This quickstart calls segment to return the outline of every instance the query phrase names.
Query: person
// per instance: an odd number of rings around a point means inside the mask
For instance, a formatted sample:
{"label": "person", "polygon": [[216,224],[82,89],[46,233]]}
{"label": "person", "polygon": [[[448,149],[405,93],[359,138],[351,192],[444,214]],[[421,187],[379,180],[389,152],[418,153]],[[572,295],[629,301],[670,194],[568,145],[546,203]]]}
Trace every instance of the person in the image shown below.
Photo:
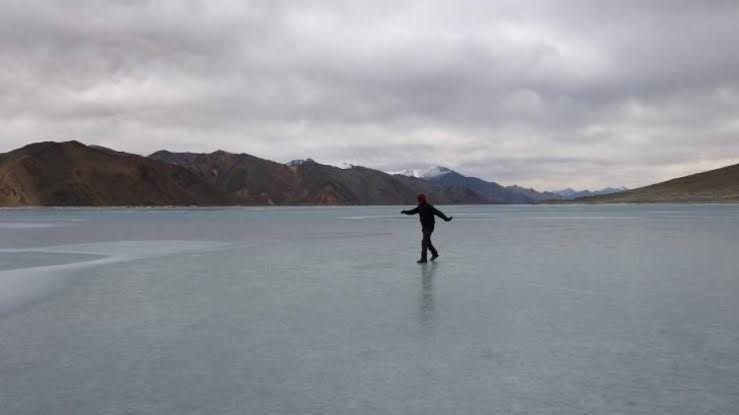
{"label": "person", "polygon": [[419,194],[417,197],[418,204],[416,208],[409,210],[404,210],[400,213],[410,215],[419,214],[422,229],[421,258],[416,262],[420,264],[427,263],[427,251],[430,250],[432,255],[431,260],[432,261],[439,257],[439,253],[433,245],[431,241],[431,234],[433,233],[435,225],[435,216],[438,216],[447,222],[452,220],[451,216],[448,217],[428,202],[424,194]]}

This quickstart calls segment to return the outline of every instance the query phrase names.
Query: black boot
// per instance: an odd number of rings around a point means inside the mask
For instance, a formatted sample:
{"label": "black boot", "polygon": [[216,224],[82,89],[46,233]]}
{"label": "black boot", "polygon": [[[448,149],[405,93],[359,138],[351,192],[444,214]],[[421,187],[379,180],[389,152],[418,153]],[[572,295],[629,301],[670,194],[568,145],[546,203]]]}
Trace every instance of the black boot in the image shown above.
{"label": "black boot", "polygon": [[422,258],[417,261],[418,264],[423,264],[428,262],[426,258]]}

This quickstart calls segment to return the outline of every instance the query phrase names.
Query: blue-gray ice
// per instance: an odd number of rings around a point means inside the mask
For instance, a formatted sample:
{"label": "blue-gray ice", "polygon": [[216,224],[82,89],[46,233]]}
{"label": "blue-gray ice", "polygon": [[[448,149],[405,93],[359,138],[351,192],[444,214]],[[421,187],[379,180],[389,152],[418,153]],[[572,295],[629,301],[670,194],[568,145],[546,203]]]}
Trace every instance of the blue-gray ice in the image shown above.
{"label": "blue-gray ice", "polygon": [[194,209],[28,209],[0,211],[0,414],[737,414],[739,408],[739,205],[644,206],[517,206],[443,207],[455,221],[437,224],[434,242],[442,254],[439,263],[418,266],[420,234],[417,218],[400,216],[398,207]]}

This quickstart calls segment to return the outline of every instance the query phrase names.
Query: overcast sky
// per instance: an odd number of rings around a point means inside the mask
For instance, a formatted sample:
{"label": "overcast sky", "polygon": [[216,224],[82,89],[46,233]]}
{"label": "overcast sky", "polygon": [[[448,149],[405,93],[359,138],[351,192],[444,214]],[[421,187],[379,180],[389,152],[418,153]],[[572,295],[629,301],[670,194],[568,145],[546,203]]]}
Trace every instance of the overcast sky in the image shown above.
{"label": "overcast sky", "polygon": [[387,171],[441,164],[486,179],[550,190],[565,187],[635,186],[739,162],[739,1],[460,1],[137,1],[28,1],[0,0],[0,153],[35,141],[73,139],[145,155],[159,149],[206,152],[219,149],[248,153],[278,161],[310,157],[328,164],[354,163]]}

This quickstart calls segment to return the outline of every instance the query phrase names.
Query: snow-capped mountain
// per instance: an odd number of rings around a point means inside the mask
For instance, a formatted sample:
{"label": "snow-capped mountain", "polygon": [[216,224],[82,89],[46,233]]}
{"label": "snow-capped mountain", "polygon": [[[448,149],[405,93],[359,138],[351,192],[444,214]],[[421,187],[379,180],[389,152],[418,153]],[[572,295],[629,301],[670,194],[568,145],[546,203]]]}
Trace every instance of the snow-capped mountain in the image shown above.
{"label": "snow-capped mountain", "polygon": [[391,175],[400,175],[409,177],[420,178],[421,171],[416,169],[405,169],[407,170],[397,171],[388,171],[387,173]]}
{"label": "snow-capped mountain", "polygon": [[388,172],[388,174],[395,175],[401,175],[405,176],[425,179],[429,179],[438,177],[455,172],[448,168],[441,166],[435,166],[424,170],[418,169],[408,169],[401,171],[392,172]]}
{"label": "snow-capped mountain", "polygon": [[436,166],[430,168],[422,173],[420,177],[426,179],[438,178],[438,177],[446,175],[455,172],[448,168],[441,166]]}

